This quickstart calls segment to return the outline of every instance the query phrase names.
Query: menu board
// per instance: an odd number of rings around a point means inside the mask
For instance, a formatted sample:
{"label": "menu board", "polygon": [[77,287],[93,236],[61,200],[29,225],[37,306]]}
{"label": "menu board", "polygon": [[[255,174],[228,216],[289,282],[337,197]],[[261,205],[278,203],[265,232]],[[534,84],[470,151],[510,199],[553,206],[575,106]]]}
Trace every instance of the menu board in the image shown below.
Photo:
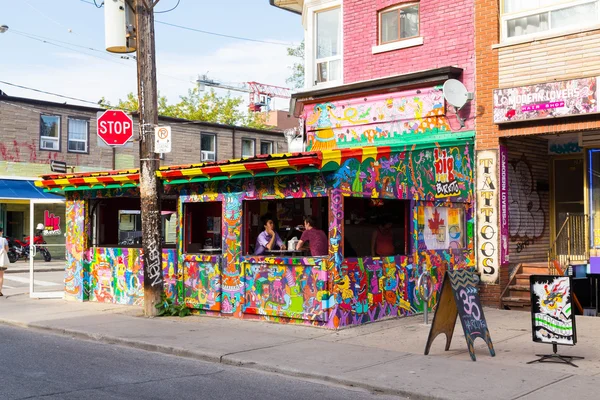
{"label": "menu board", "polygon": [[485,341],[492,357],[495,353],[479,297],[477,286],[479,280],[473,272],[464,269],[446,272],[442,286],[442,290],[426,346],[425,355],[429,353],[430,345],[438,334],[445,333],[447,338],[446,350],[449,350],[450,344],[457,318],[460,318],[471,359],[475,362],[474,340],[479,337]]}
{"label": "menu board", "polygon": [[576,333],[575,316],[572,310],[572,281],[570,277],[563,276],[543,275],[531,275],[530,280],[531,302],[532,336],[534,342],[568,345],[575,345],[576,341]]}

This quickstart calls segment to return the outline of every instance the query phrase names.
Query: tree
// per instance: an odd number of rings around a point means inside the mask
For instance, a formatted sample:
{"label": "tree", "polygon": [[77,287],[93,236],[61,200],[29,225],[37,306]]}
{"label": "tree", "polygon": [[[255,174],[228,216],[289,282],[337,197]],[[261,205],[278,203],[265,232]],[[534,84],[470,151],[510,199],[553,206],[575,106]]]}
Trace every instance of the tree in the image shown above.
{"label": "tree", "polygon": [[[233,97],[229,94],[223,97],[217,95],[214,90],[202,93],[195,87],[188,90],[187,96],[180,96],[179,102],[175,104],[170,104],[165,96],[158,95],[158,111],[160,116],[166,116],[191,120],[249,127],[260,129],[269,129],[273,127],[266,125],[266,117],[264,113],[254,112],[245,113],[241,109],[243,102],[242,97]],[[124,101],[120,99],[114,107],[120,109],[131,112],[138,112],[138,100],[135,94],[129,93]],[[113,107],[103,96],[99,103],[102,107],[109,108]]]}
{"label": "tree", "polygon": [[294,63],[290,68],[292,70],[292,74],[285,81],[290,84],[295,88],[300,88],[304,87],[305,73],[305,68],[304,64],[305,60],[305,44],[303,40],[297,47],[291,47],[287,48],[287,52],[288,56],[297,58],[300,60]]}

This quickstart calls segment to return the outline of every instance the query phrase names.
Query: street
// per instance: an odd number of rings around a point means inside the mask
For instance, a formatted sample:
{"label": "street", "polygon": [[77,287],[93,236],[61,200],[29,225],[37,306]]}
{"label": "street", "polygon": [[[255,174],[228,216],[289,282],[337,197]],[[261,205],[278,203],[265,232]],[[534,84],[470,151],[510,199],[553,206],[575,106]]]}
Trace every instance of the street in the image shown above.
{"label": "street", "polygon": [[2,379],[0,400],[33,398],[64,399],[92,398],[99,399],[129,399],[133,398],[154,399],[190,398],[219,399],[302,399],[312,398],[335,399],[400,399],[392,396],[373,394],[361,389],[333,386],[253,370],[177,357],[117,346],[74,339],[0,325],[0,375]]}

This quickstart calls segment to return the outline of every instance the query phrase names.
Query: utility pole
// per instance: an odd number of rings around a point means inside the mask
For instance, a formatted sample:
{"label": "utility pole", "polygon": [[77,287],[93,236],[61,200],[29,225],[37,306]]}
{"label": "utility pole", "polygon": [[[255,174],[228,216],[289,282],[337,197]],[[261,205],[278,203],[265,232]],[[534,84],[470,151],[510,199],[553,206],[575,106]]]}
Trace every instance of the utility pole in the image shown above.
{"label": "utility pole", "polygon": [[159,164],[158,158],[154,151],[154,129],[158,124],[157,90],[155,52],[154,21],[153,7],[157,4],[159,0],[132,0],[135,6],[136,24],[138,89],[140,141],[140,189],[142,232],[142,239],[144,270],[144,312],[147,317],[157,316],[157,310],[155,305],[160,303],[163,290],[162,257],[162,250],[161,246],[162,236],[160,202],[162,186],[156,175]]}

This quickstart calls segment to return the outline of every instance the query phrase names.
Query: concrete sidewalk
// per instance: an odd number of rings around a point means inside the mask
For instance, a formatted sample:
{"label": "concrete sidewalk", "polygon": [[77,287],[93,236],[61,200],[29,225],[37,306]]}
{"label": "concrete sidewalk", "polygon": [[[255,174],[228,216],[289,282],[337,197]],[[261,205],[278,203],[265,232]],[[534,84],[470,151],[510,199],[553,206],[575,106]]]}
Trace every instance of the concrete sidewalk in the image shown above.
{"label": "concrete sidewalk", "polygon": [[333,331],[310,327],[210,317],[162,318],[149,319],[142,317],[141,308],[93,303],[74,303],[61,300],[32,300],[25,296],[10,296],[0,299],[0,322],[24,327],[48,330],[56,333],[159,352],[276,372],[293,376],[306,377],[416,398],[431,399],[545,399],[559,396],[581,399],[596,399],[600,376],[600,318],[577,317],[578,344],[574,347],[559,347],[561,354],[585,356],[584,360],[578,361],[579,368],[556,364],[525,364],[536,358],[535,353],[551,353],[551,346],[533,343],[531,339],[529,313],[485,309],[497,356],[492,359],[483,341],[477,341],[477,363],[470,360],[460,324],[456,327],[450,351],[444,352],[445,336],[436,337],[429,356],[422,355],[430,326],[424,326],[422,316],[388,320],[355,328]]}
{"label": "concrete sidewalk", "polygon": [[[53,272],[64,271],[66,266],[66,260],[53,260],[49,262],[46,262],[40,259],[39,261],[36,257],[34,267],[34,273],[45,272]],[[30,269],[29,262],[28,260],[19,260],[14,263],[9,264],[8,268],[4,273],[29,273]]]}

